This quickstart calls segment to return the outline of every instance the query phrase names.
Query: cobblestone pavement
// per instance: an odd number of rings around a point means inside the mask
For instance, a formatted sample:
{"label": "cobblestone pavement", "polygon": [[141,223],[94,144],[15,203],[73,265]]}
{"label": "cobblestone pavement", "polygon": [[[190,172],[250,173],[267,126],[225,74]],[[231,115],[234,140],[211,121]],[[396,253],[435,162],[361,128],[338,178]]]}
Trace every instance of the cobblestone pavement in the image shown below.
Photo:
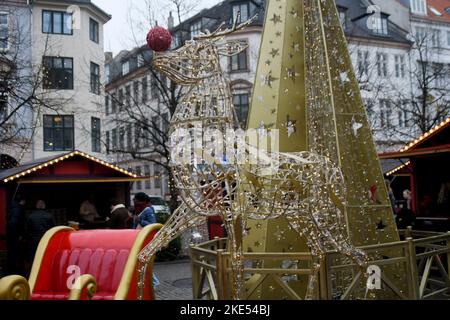
{"label": "cobblestone pavement", "polygon": [[189,260],[181,260],[183,261],[167,262],[155,263],[154,271],[160,282],[160,285],[155,290],[156,299],[161,300],[193,300],[192,287],[191,265]]}

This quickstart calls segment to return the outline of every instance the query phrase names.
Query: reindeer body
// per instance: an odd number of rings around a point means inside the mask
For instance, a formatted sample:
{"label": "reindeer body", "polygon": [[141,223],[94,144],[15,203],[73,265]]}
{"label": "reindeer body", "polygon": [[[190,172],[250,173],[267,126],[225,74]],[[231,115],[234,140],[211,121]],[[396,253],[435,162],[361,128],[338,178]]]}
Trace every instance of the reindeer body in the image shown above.
{"label": "reindeer body", "polygon": [[[228,233],[231,258],[232,297],[240,300],[243,280],[243,255],[242,240],[247,219],[273,219],[284,215],[293,229],[305,237],[315,260],[308,285],[307,298],[313,297],[317,271],[325,251],[334,249],[350,257],[361,267],[365,269],[366,255],[353,247],[348,243],[343,212],[345,201],[345,185],[341,171],[326,158],[309,152],[287,153],[264,152],[265,158],[274,161],[270,165],[274,171],[270,175],[262,174],[267,164],[246,164],[221,159],[222,154],[211,154],[204,145],[209,142],[226,141],[226,132],[235,128],[236,119],[229,84],[220,67],[219,55],[224,53],[230,55],[245,49],[238,43],[227,43],[223,49],[216,44],[218,36],[207,35],[189,43],[174,52],[156,55],[153,64],[174,81],[186,86],[186,95],[172,117],[170,130],[175,159],[178,151],[190,150],[182,162],[172,158],[171,170],[183,202],[151,242],[139,255],[141,280],[139,289],[142,293],[146,269],[155,253],[184,231],[203,223],[206,216],[221,215]],[[236,155],[238,147],[233,143],[228,153]],[[193,139],[200,136],[202,143],[196,145]],[[252,151],[253,146],[245,145],[246,152]],[[243,28],[248,22],[237,28]]]}

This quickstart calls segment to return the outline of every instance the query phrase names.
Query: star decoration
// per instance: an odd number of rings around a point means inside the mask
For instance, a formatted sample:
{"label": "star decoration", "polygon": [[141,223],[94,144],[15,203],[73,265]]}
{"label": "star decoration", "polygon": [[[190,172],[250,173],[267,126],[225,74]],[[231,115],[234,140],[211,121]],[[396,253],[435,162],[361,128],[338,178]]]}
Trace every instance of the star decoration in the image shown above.
{"label": "star decoration", "polygon": [[290,67],[292,68],[286,68],[287,76],[290,79],[295,83],[295,78],[300,75],[295,71],[295,66]]}
{"label": "star decoration", "polygon": [[354,117],[353,116],[352,123],[352,128],[354,132],[354,136],[357,137],[358,133],[358,130],[362,128],[363,126],[363,124],[362,123],[358,123]]}
{"label": "star decoration", "polygon": [[279,49],[272,48],[271,53],[270,51],[270,56],[271,54],[273,58],[274,58],[279,55]]}
{"label": "star decoration", "polygon": [[277,23],[281,23],[282,22],[281,17],[282,16],[278,15],[274,14],[272,19],[269,20],[274,22],[273,23],[276,25]]}
{"label": "star decoration", "polygon": [[297,121],[295,120],[291,120],[288,114],[287,118],[286,127],[287,127],[288,137],[289,137],[296,132],[296,125]]}
{"label": "star decoration", "polygon": [[272,82],[273,82],[278,79],[272,76],[272,72],[271,70],[268,74],[264,75],[261,76],[261,81],[262,79],[261,86],[270,86],[268,87],[272,88]]}
{"label": "star decoration", "polygon": [[300,44],[294,42],[291,46],[295,52],[300,52]]}

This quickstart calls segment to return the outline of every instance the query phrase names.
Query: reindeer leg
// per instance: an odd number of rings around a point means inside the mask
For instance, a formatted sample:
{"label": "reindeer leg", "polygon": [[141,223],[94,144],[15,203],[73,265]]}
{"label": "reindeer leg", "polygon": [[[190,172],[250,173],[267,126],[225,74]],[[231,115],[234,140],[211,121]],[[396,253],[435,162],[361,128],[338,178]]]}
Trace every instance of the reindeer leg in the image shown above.
{"label": "reindeer leg", "polygon": [[[297,212],[293,215],[287,215],[286,217],[290,225],[299,235],[303,235],[305,237],[307,244],[310,249],[312,257],[312,262],[311,273],[308,280],[308,284],[305,299],[308,300],[313,300],[315,296],[315,292],[317,285],[318,279],[317,275],[320,268],[323,257],[324,250],[321,245],[318,239],[319,232],[313,222],[308,222],[305,216],[301,212],[302,216]],[[312,238],[308,236],[312,231],[316,235]]]}
{"label": "reindeer leg", "polygon": [[138,299],[142,300],[144,296],[145,278],[149,264],[150,264],[155,254],[170,243],[170,241],[174,239],[184,231],[200,224],[204,222],[205,217],[198,215],[190,209],[183,203],[171,216],[165,224],[155,236],[153,240],[143,249],[141,251],[138,256],[138,270],[139,274],[138,291]]}
{"label": "reindeer leg", "polygon": [[243,217],[239,216],[234,219],[232,218],[224,219],[228,234],[229,242],[230,246],[229,250],[231,259],[231,267],[232,289],[232,300],[240,300],[241,298],[243,282],[244,282],[244,268],[243,249],[243,245],[242,240],[244,227],[242,218]]}

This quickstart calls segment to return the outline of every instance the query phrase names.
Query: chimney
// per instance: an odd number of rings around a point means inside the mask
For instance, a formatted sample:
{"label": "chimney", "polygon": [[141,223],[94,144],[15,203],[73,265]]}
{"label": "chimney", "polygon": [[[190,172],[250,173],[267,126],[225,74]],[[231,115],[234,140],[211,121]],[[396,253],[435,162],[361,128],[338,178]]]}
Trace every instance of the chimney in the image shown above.
{"label": "chimney", "polygon": [[105,61],[107,62],[113,59],[113,53],[111,52],[105,52]]}
{"label": "chimney", "polygon": [[170,10],[170,14],[168,18],[168,29],[171,30],[174,26],[174,19],[172,15],[172,13]]}

